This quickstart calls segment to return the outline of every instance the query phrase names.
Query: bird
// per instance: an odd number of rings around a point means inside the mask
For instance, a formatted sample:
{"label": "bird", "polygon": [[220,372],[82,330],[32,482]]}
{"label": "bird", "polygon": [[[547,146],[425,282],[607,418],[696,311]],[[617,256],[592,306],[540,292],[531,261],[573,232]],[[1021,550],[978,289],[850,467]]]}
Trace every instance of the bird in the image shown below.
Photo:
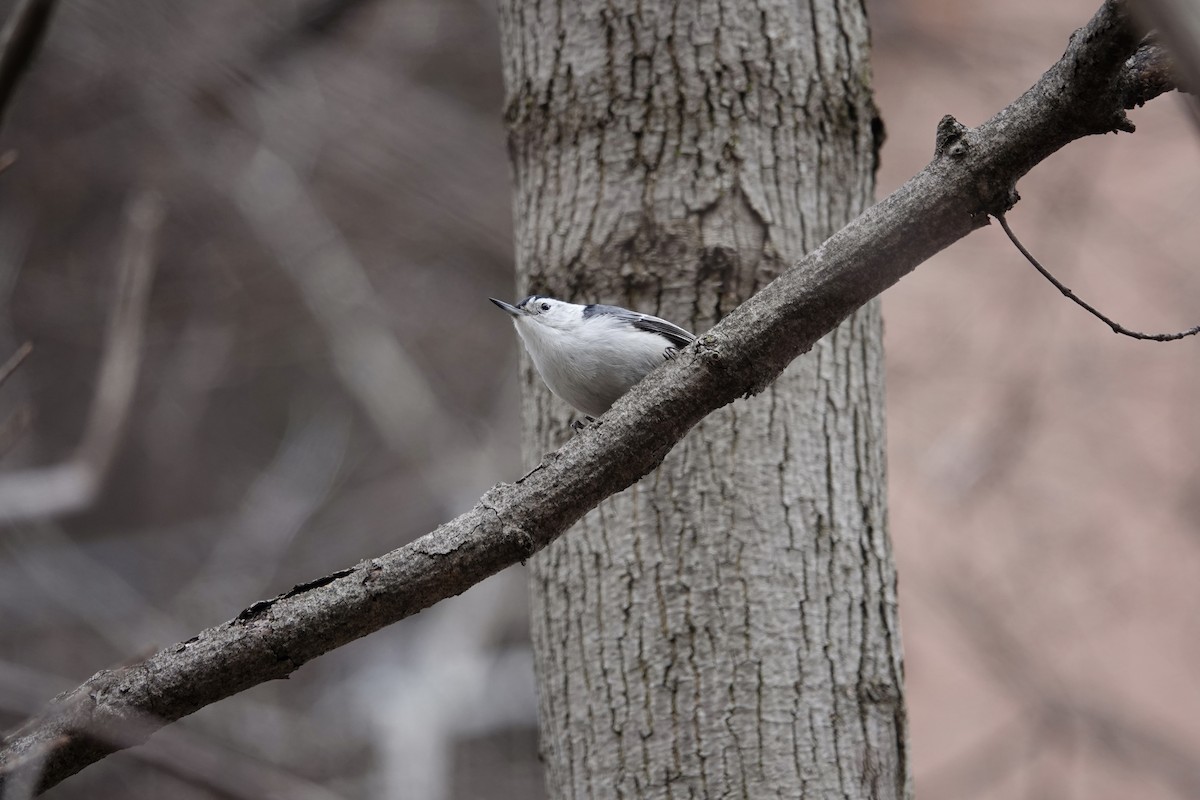
{"label": "bird", "polygon": [[541,378],[555,395],[592,420],[607,411],[613,403],[663,361],[671,358],[696,338],[692,333],[664,319],[612,305],[595,304],[583,305],[532,294],[515,305],[493,298],[488,299],[510,315],[514,325]]}

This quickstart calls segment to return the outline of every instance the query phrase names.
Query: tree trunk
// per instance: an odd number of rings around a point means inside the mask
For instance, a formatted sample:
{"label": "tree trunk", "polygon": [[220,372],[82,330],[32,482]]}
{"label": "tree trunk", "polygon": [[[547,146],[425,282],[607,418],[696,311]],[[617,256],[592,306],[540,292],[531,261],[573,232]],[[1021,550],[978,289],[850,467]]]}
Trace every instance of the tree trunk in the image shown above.
{"label": "tree trunk", "polygon": [[[894,568],[886,532],[881,335],[878,304],[871,303],[789,368],[767,392],[714,413],[688,435],[653,475],[607,501],[532,562],[533,628],[541,707],[541,736],[552,797],[908,797],[910,793]],[[739,2],[728,0],[545,3],[501,0],[510,148],[516,183],[516,235],[520,290],[580,302],[608,302],[654,313],[701,333],[871,202],[879,131],[871,98],[867,25],[862,5],[838,0]],[[527,360],[523,360],[525,451],[530,464],[566,437],[572,412],[548,392]]]}

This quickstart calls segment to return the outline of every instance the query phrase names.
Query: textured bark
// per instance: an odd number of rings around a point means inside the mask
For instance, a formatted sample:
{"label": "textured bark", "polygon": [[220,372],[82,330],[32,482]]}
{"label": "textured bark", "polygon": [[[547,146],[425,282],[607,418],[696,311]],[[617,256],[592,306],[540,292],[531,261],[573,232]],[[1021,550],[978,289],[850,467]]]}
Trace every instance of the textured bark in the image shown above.
{"label": "textured bark", "polygon": [[[753,401],[724,409],[698,424],[652,476],[603,504],[533,562],[533,628],[540,688],[542,739],[553,797],[903,797],[910,794],[894,569],[886,531],[881,334],[876,301],[857,312]],[[878,130],[871,98],[866,13],[859,2],[668,2],[527,4],[502,2],[510,145],[517,180],[516,211],[521,290],[583,302],[614,302],[705,330],[865,208],[872,199]],[[525,363],[525,453],[531,464],[562,439],[569,413]]]}
{"label": "textured bark", "polygon": [[[858,308],[935,253],[987,223],[988,215],[1005,211],[1016,201],[1014,183],[1042,160],[1076,138],[1134,128],[1122,110],[1168,89],[1151,59],[1138,58],[1137,40],[1128,25],[1122,4],[1107,0],[1092,20],[1074,35],[1065,54],[1031,89],[980,127],[968,131],[948,117],[940,124],[934,161],[885,200],[872,207],[727,316],[719,325],[636,386],[595,425],[550,454],[518,482],[493,486],[474,508],[419,539],[382,556],[307,583],[137,663],[99,673],[54,701],[0,745],[0,791],[34,784],[43,791],[113,751],[136,744],[167,723],[252,686],[289,675],[307,661],[456,594],[544,548],[601,501],[650,473],[693,425],[741,396],[762,391],[788,364]],[[663,598],[688,587],[663,585]],[[605,787],[620,773],[599,777]],[[760,475],[758,481],[778,480],[778,475]]]}

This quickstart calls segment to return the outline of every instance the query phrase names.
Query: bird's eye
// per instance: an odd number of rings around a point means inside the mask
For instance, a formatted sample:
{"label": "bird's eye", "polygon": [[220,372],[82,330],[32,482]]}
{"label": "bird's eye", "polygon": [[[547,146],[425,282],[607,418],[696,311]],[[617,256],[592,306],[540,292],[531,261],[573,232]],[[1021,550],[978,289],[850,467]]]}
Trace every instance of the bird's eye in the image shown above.
{"label": "bird's eye", "polygon": [[540,306],[541,310],[544,311],[549,311],[551,307],[550,308],[550,304],[543,302]]}

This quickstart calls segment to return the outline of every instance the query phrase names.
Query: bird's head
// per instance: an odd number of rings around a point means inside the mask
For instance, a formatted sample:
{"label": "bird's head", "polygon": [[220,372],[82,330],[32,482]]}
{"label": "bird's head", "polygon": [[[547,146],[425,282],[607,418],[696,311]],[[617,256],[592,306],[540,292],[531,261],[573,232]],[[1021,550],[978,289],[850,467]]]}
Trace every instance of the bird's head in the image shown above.
{"label": "bird's head", "polygon": [[564,328],[580,324],[582,317],[582,306],[542,296],[533,295],[527,297],[515,306],[493,298],[489,298],[494,304],[511,315],[517,323],[527,322],[555,328]]}

